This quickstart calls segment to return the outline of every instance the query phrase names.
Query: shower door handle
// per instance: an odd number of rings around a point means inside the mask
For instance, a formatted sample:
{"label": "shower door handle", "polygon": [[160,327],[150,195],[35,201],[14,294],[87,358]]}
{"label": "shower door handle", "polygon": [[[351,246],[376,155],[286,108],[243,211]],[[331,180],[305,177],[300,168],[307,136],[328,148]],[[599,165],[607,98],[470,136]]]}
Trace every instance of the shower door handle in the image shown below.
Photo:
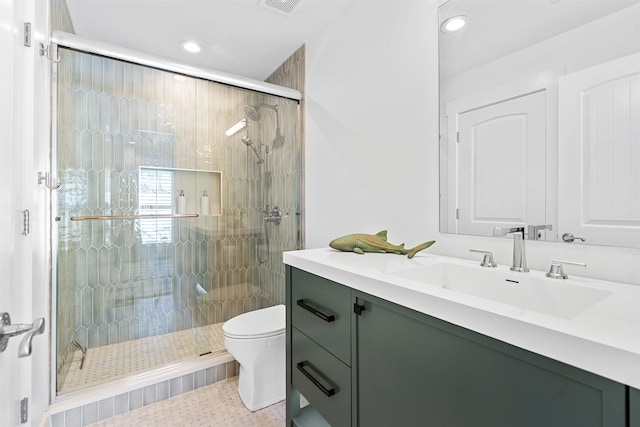
{"label": "shower door handle", "polygon": [[44,332],[45,324],[44,318],[36,318],[32,324],[11,324],[10,314],[6,313],[0,313],[0,352],[3,352],[6,348],[10,337],[22,334],[26,334],[20,343],[18,349],[18,358],[26,357],[30,355],[32,350],[32,340],[35,335],[41,334]]}

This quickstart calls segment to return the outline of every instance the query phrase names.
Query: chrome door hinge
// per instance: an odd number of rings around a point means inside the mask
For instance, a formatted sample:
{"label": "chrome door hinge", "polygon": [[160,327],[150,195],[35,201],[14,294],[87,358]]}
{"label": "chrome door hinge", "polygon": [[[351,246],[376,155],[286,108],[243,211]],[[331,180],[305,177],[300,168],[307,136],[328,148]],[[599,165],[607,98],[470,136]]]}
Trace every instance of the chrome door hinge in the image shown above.
{"label": "chrome door hinge", "polygon": [[27,47],[31,47],[32,41],[32,36],[31,23],[27,21],[24,25],[24,46]]}
{"label": "chrome door hinge", "polygon": [[456,142],[459,143],[460,143],[460,132],[456,132]]}
{"label": "chrome door hinge", "polygon": [[27,236],[29,235],[30,227],[30,217],[29,210],[23,210],[23,230],[22,234],[23,236]]}
{"label": "chrome door hinge", "polygon": [[28,398],[26,397],[21,400],[20,407],[21,421],[22,425],[28,422]]}
{"label": "chrome door hinge", "polygon": [[460,212],[459,208],[456,208],[455,216],[457,220],[459,220]]}

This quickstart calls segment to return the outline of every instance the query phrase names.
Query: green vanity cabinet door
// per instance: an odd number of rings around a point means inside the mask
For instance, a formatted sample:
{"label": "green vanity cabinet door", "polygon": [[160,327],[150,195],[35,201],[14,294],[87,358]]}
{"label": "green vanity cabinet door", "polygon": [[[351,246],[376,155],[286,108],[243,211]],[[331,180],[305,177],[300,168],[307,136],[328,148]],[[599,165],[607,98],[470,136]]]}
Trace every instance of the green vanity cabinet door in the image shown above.
{"label": "green vanity cabinet door", "polygon": [[384,426],[489,427],[625,427],[627,423],[625,386],[583,371],[365,294],[354,291],[357,304],[365,306],[360,316],[355,314],[355,337],[353,371],[358,425],[364,427]]}
{"label": "green vanity cabinet door", "polygon": [[640,427],[640,390],[629,387],[629,427]]}

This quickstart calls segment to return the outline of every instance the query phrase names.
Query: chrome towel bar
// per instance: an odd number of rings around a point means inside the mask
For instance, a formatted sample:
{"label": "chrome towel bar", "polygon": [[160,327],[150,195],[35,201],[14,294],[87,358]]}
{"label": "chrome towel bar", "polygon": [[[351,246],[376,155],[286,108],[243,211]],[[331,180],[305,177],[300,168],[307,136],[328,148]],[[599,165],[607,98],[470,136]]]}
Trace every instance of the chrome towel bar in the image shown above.
{"label": "chrome towel bar", "polygon": [[135,215],[113,216],[75,216],[70,218],[71,221],[79,221],[102,220],[127,220],[148,219],[171,218],[195,218],[199,217],[199,214],[156,214],[152,215]]}

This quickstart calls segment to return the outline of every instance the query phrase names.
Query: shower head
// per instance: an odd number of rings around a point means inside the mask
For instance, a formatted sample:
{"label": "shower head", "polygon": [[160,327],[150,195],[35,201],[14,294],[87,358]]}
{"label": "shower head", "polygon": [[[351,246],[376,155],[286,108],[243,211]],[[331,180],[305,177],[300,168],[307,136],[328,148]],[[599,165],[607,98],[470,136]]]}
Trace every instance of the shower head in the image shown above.
{"label": "shower head", "polygon": [[271,109],[277,112],[278,110],[278,104],[274,105],[262,103],[257,105],[251,106],[253,105],[245,105],[244,108],[245,115],[250,119],[254,121],[260,121],[261,116],[258,110],[263,107]]}
{"label": "shower head", "polygon": [[283,135],[279,126],[277,126],[276,130],[276,134],[275,136],[272,144],[274,148],[277,147],[284,145],[285,141],[285,136]]}
{"label": "shower head", "polygon": [[258,107],[255,106],[245,105],[244,108],[245,115],[250,119],[254,121],[259,121],[260,119],[260,114],[258,111]]}
{"label": "shower head", "polygon": [[[260,153],[249,136],[250,135],[246,135],[240,139],[249,149],[250,147],[256,156],[258,160],[257,163],[259,164],[264,162],[264,160],[260,154]],[[261,145],[259,145],[260,149]]]}

